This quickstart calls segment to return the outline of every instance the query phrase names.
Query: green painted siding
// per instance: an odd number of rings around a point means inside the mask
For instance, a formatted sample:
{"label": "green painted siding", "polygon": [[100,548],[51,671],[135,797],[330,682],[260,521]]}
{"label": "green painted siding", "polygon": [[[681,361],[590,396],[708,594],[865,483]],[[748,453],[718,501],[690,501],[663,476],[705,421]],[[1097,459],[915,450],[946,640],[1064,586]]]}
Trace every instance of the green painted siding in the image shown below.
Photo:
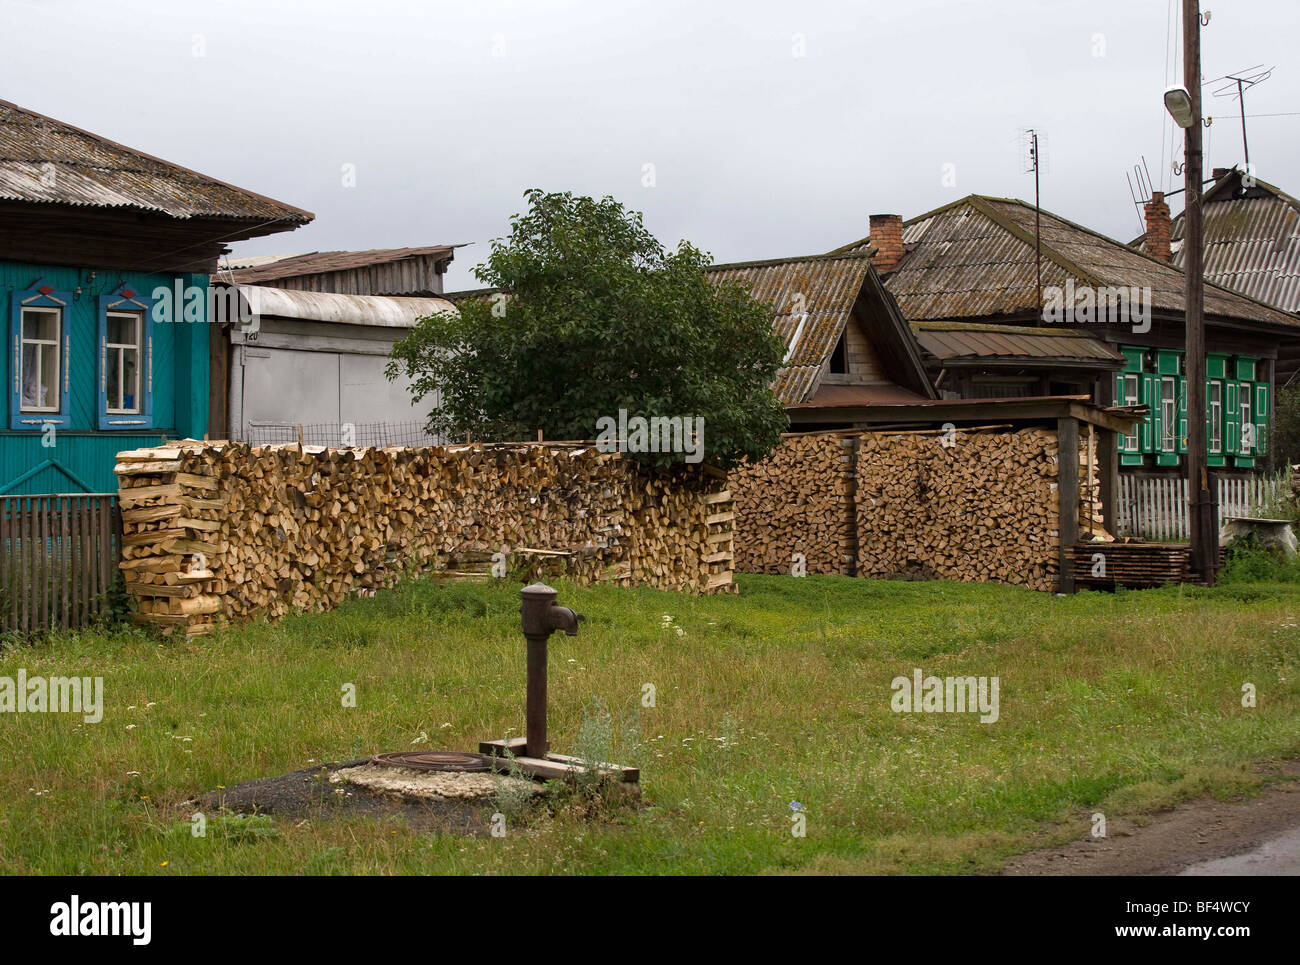
{"label": "green painted siding", "polygon": [[[201,322],[154,323],[152,352],[153,429],[97,430],[99,373],[98,328],[99,296],[117,292],[123,285],[148,298],[159,286],[172,290],[178,278],[183,286],[198,286],[207,292],[208,276],[97,270],[95,279],[88,280],[90,269],[34,265],[0,261],[0,301],[5,349],[0,355],[0,373],[5,387],[3,424],[0,428],[0,494],[14,494],[117,490],[113,469],[115,452],[159,443],[160,438],[200,437],[208,430],[208,323],[206,297],[201,310]],[[53,448],[42,447],[42,432],[8,429],[14,359],[10,314],[12,292],[30,290],[36,283],[75,294],[65,324],[70,344],[69,387],[70,429],[57,431]]]}
{"label": "green painted siding", "polygon": [[[1261,454],[1266,452],[1270,397],[1268,383],[1256,380],[1266,372],[1255,357],[1207,354],[1206,409],[1209,449],[1206,460],[1211,467],[1253,468]],[[1163,349],[1159,350],[1121,346],[1127,364],[1116,380],[1117,400],[1126,401],[1122,389],[1130,377],[1137,378],[1138,399],[1151,407],[1151,416],[1137,433],[1120,441],[1120,463],[1127,466],[1180,466],[1186,449],[1187,421],[1186,381],[1181,350]],[[1170,434],[1165,425],[1167,408],[1166,383],[1175,386],[1176,428],[1170,448]],[[1212,407],[1212,399],[1217,392],[1218,405]]]}

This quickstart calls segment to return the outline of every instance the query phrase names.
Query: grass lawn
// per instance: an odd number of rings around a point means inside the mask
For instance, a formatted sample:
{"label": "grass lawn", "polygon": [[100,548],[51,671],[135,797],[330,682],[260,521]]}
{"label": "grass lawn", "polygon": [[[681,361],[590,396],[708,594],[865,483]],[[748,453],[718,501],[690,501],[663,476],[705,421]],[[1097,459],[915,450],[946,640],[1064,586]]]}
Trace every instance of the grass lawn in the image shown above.
{"label": "grass lawn", "polygon": [[[970,872],[994,870],[1014,852],[1085,834],[1092,811],[1135,815],[1192,795],[1246,793],[1266,779],[1258,765],[1300,755],[1300,584],[1255,582],[1061,598],[1006,587],[830,578],[742,577],[740,596],[694,598],[661,592],[560,586],[560,601],[587,614],[579,636],[551,638],[552,749],[572,753],[591,697],[608,707],[618,733],[614,760],[641,766],[646,808],[589,821],[568,812],[513,827],[504,838],[442,836],[410,830],[403,822],[357,817],[307,823],[272,819],[269,833],[210,833],[195,839],[179,802],[215,787],[382,751],[475,748],[480,739],[522,733],[524,646],[518,627],[518,586],[412,583],[332,612],[237,628],[191,642],[160,642],[135,629],[64,635],[0,651],[0,676],[103,675],[104,721],[93,725],[72,714],[0,714],[0,871],[41,874]],[[916,668],[937,676],[998,676],[1001,719],[984,725],[973,714],[907,714],[891,712],[891,680]],[[806,837],[791,835],[792,800],[806,808]],[[1258,707],[1242,708],[1244,683],[1257,688]],[[654,684],[657,706],[641,707],[644,684]],[[357,688],[355,709],[340,700],[349,682]]]}

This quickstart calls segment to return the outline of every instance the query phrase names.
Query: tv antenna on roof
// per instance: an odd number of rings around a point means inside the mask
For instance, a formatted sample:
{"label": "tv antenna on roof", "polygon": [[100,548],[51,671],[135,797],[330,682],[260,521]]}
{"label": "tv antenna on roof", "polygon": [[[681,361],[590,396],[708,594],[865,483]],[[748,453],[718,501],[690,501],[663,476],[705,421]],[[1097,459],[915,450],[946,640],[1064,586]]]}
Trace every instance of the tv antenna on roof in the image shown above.
{"label": "tv antenna on roof", "polygon": [[1022,173],[1033,173],[1035,186],[1035,257],[1036,295],[1038,316],[1040,321],[1042,316],[1041,249],[1041,209],[1040,204],[1039,175],[1043,165],[1043,150],[1046,145],[1046,137],[1041,139],[1036,129],[1028,128],[1021,131],[1022,157],[1023,162]]}
{"label": "tv antenna on roof", "polygon": [[1246,167],[1249,171],[1250,165],[1246,129],[1246,117],[1244,107],[1244,95],[1245,91],[1269,78],[1276,66],[1257,65],[1239,72],[1235,75],[1227,75],[1209,83],[1226,81],[1221,87],[1212,93],[1217,97],[1235,97],[1239,102],[1244,155]]}
{"label": "tv antenna on roof", "polygon": [[1146,230],[1145,212],[1143,207],[1144,203],[1152,198],[1154,189],[1144,155],[1140,155],[1140,164],[1134,164],[1132,174],[1126,171],[1126,180],[1128,184],[1131,198],[1136,209],[1141,232]]}

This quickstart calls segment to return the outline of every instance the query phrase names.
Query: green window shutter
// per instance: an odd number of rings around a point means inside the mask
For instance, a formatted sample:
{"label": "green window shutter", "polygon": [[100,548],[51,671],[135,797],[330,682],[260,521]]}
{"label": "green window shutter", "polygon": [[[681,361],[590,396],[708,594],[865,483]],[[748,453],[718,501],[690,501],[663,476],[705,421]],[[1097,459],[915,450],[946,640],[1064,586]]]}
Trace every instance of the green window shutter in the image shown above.
{"label": "green window shutter", "polygon": [[1176,376],[1179,371],[1179,365],[1181,353],[1170,350],[1163,350],[1158,353],[1157,360],[1157,372],[1161,375],[1171,375]]}
{"label": "green window shutter", "polygon": [[1178,418],[1178,432],[1177,449],[1179,453],[1187,453],[1188,424],[1187,419],[1187,382],[1185,378],[1179,377]]}
{"label": "green window shutter", "polygon": [[1256,426],[1256,436],[1255,455],[1264,456],[1268,451],[1268,445],[1267,433],[1269,422],[1269,386],[1265,384],[1258,384],[1254,386],[1255,396],[1255,402],[1253,414]]}
{"label": "green window shutter", "polygon": [[1257,358],[1242,356],[1237,358],[1235,369],[1235,378],[1244,381],[1254,381],[1256,378],[1256,372]]}
{"label": "green window shutter", "polygon": [[1163,443],[1163,430],[1164,426],[1162,396],[1162,380],[1152,375],[1149,379],[1150,392],[1149,401],[1151,412],[1151,440],[1150,451],[1158,453],[1162,451]]}
{"label": "green window shutter", "polygon": [[1141,400],[1149,409],[1148,417],[1141,427],[1139,435],[1140,450],[1145,453],[1153,451],[1153,426],[1159,407],[1155,392],[1156,380],[1152,374],[1141,374]]}
{"label": "green window shutter", "polygon": [[1240,418],[1238,402],[1239,398],[1240,384],[1235,381],[1229,381],[1225,383],[1226,398],[1224,412],[1224,453],[1232,455],[1240,454]]}
{"label": "green window shutter", "polygon": [[[1225,464],[1224,445],[1224,415],[1223,410],[1225,402],[1224,383],[1218,379],[1211,379],[1206,385],[1207,463],[1213,466],[1221,466]],[[1214,403],[1216,392],[1218,397],[1217,412]],[[1216,436],[1218,441],[1216,446]]]}
{"label": "green window shutter", "polygon": [[1125,359],[1125,363],[1124,372],[1135,373],[1141,372],[1142,368],[1142,362],[1143,350],[1132,346],[1121,346],[1120,350]]}
{"label": "green window shutter", "polygon": [[1222,379],[1226,378],[1227,360],[1225,356],[1219,355],[1207,355],[1207,377],[1210,379]]}

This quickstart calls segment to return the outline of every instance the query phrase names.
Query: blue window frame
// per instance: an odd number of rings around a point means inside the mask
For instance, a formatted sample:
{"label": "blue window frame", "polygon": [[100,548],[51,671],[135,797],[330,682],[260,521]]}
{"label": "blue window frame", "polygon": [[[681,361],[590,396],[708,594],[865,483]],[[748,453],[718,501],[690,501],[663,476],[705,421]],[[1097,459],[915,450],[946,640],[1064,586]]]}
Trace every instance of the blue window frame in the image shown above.
{"label": "blue window frame", "polygon": [[153,340],[152,299],[143,297],[127,288],[116,295],[100,296],[98,313],[97,408],[97,428],[106,430],[119,429],[135,430],[153,428]]}
{"label": "blue window frame", "polygon": [[38,286],[25,291],[11,293],[10,335],[11,341],[10,428],[39,431],[48,424],[64,429],[71,425],[69,366],[72,351],[70,307],[73,299],[70,293],[57,291],[38,282]]}

